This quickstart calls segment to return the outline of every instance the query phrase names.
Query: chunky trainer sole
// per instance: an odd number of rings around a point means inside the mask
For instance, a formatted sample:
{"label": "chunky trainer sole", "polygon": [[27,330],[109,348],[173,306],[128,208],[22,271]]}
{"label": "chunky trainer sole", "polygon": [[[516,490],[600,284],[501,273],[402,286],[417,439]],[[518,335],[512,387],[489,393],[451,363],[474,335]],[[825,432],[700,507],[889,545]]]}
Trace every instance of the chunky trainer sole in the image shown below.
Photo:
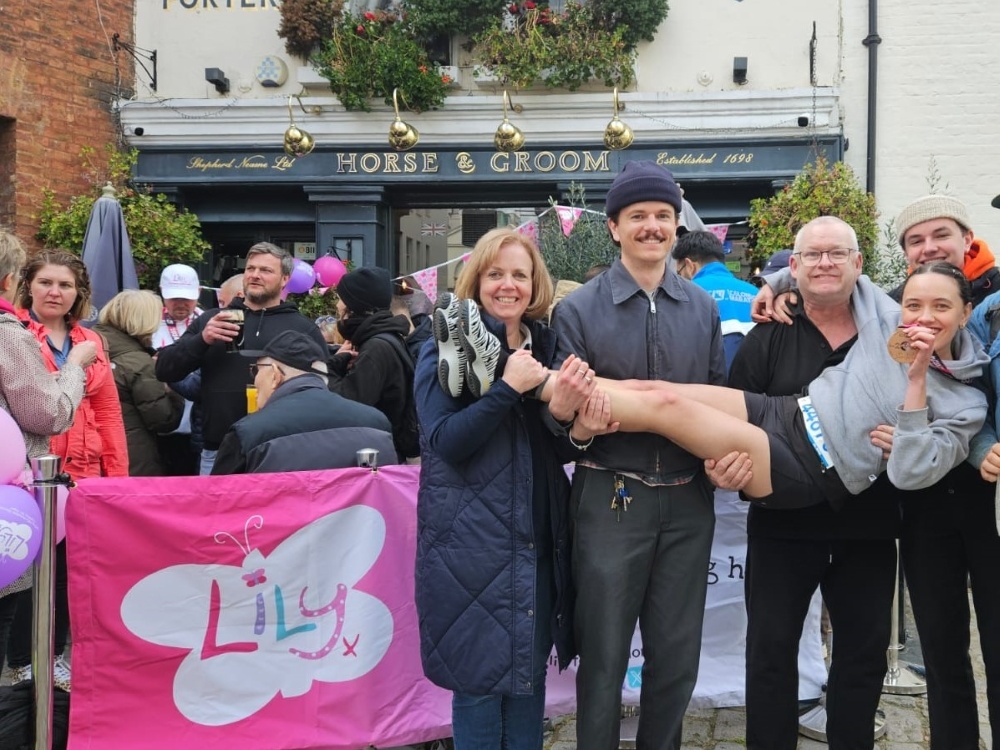
{"label": "chunky trainer sole", "polygon": [[501,350],[500,342],[483,324],[475,300],[461,300],[461,324],[459,328],[459,335],[466,360],[466,385],[469,391],[474,397],[479,398],[487,393],[493,382]]}
{"label": "chunky trainer sole", "polygon": [[460,323],[459,299],[451,293],[443,293],[440,298],[439,305],[434,311],[432,323],[433,332],[438,348],[438,365],[437,372],[439,383],[444,391],[456,399],[461,395],[465,379],[466,367],[466,356],[461,346],[459,327]]}

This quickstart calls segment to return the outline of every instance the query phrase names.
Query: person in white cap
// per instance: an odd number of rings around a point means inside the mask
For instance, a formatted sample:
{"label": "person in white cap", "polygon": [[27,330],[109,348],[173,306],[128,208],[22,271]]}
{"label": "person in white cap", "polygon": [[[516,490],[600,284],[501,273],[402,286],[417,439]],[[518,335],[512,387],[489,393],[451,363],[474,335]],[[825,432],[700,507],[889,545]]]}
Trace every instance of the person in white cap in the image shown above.
{"label": "person in white cap", "polygon": [[[159,350],[176,342],[202,312],[197,303],[200,292],[200,282],[195,268],[182,264],[171,264],[163,270],[160,280],[160,289],[164,304],[161,323],[152,336],[151,345],[153,349]],[[200,434],[192,444],[192,433],[198,430],[192,428],[192,412],[194,404],[190,399],[186,399],[181,423],[174,432],[158,436],[158,448],[169,475],[193,475],[198,473],[198,457],[200,453]],[[196,375],[186,388],[178,387],[183,396],[191,396],[198,387]]]}
{"label": "person in white cap", "polygon": [[187,329],[188,325],[202,313],[197,304],[200,292],[200,283],[197,272],[192,267],[182,264],[171,264],[163,270],[160,280],[160,291],[164,302],[163,321],[153,336],[152,347],[158,349],[176,342]]}

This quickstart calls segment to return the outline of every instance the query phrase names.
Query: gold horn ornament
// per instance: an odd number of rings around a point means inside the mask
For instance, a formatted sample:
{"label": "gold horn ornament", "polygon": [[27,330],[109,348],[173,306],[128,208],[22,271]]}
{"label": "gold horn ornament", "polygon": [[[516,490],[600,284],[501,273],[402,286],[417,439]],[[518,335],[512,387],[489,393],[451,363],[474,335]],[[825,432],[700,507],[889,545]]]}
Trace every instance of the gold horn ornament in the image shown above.
{"label": "gold horn ornament", "polygon": [[496,131],[494,138],[494,143],[497,150],[501,152],[515,152],[521,149],[525,143],[525,137],[523,132],[509,121],[507,111],[510,104],[508,92],[504,89],[503,96],[503,119]]}
{"label": "gold horn ornament", "polygon": [[395,118],[389,129],[388,140],[390,146],[397,151],[405,151],[414,147],[419,142],[419,133],[415,128],[401,119],[397,97],[398,93],[398,88],[393,88],[393,103],[395,114]]}
{"label": "gold horn ornament", "polygon": [[315,142],[313,137],[306,131],[300,128],[295,124],[292,109],[292,101],[294,95],[288,97],[288,109],[290,124],[284,134],[283,144],[285,153],[290,156],[301,157],[309,154],[315,148]]}
{"label": "gold horn ornament", "polygon": [[622,150],[627,148],[633,143],[634,135],[632,129],[619,118],[619,113],[620,107],[617,87],[615,87],[613,93],[613,117],[604,130],[603,140],[607,148],[611,150]]}

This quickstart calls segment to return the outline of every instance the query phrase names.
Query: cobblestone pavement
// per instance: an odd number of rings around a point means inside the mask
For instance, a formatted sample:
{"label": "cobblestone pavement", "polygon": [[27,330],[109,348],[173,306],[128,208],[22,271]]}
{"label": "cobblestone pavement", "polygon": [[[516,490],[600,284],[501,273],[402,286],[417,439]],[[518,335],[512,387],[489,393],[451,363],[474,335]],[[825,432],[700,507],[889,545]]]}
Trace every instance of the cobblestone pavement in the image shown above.
{"label": "cobblestone pavement", "polygon": [[[877,750],[926,750],[929,746],[929,724],[926,695],[892,695],[883,693],[880,706],[885,715],[886,733],[874,743]],[[690,710],[685,717],[682,750],[745,750],[745,709],[731,708]],[[973,622],[972,654],[977,686],[980,720],[981,750],[994,750],[990,739],[985,688],[985,670]],[[546,734],[545,750],[576,750],[576,716],[568,715],[553,718],[551,731]],[[907,653],[920,649],[916,639],[911,637],[900,653],[900,662],[920,663],[919,653]],[[828,746],[823,742],[800,736],[797,750],[823,750]],[[916,632],[908,615],[907,629],[910,634]]]}

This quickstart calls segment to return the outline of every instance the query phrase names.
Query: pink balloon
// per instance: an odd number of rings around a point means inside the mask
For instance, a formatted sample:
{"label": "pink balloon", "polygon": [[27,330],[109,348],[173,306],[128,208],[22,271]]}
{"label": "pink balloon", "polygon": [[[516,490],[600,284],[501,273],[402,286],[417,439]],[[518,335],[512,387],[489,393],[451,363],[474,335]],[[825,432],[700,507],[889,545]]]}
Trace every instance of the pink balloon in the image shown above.
{"label": "pink balloon", "polygon": [[316,275],[312,266],[304,261],[297,258],[293,260],[293,268],[289,279],[284,288],[288,293],[299,294],[307,292],[314,284],[316,280]]}
{"label": "pink balloon", "polygon": [[314,263],[313,267],[321,284],[326,287],[335,286],[343,276],[347,273],[347,269],[345,265],[337,256],[328,255],[319,257]]}
{"label": "pink balloon", "polygon": [[26,457],[26,447],[22,432],[13,418],[7,411],[0,409],[0,444],[5,447],[0,452],[0,484],[9,484],[21,476],[25,469]]}
{"label": "pink balloon", "polygon": [[42,542],[42,519],[38,505],[33,495],[23,489],[9,485],[0,487],[0,539],[4,539],[0,551],[0,589],[17,580],[30,566],[36,557]]}

